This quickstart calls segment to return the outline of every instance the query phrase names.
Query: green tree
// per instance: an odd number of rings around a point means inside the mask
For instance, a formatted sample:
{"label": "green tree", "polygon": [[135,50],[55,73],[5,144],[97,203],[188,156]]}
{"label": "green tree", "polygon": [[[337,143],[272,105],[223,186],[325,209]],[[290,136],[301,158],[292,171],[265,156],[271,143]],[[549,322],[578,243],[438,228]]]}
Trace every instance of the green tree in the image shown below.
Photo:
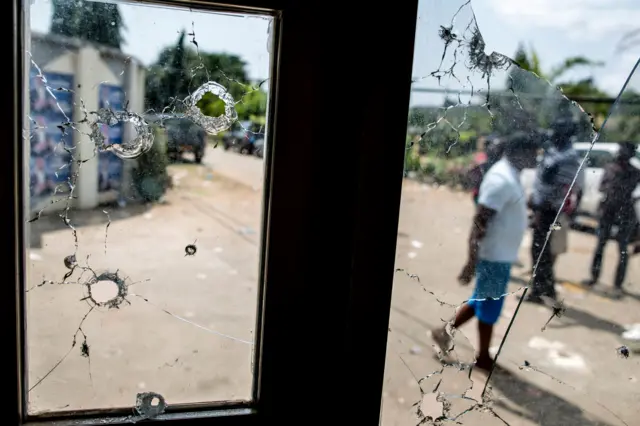
{"label": "green tree", "polygon": [[184,29],[179,35],[175,45],[169,48],[165,48],[160,52],[158,60],[148,70],[146,81],[146,89],[145,100],[148,107],[158,110],[170,105],[172,98],[184,99],[188,94],[188,87],[189,83],[188,78],[189,73],[188,62],[188,52],[184,45],[185,35]]}
{"label": "green tree", "polygon": [[520,43],[516,51],[513,59],[522,69],[533,72],[539,76],[543,76],[542,71],[540,64],[540,61],[536,51],[532,49],[528,53],[523,45],[524,44]]}
{"label": "green tree", "polygon": [[[146,97],[147,107],[159,111],[168,106],[175,105],[180,108],[179,104],[171,101],[175,98],[182,100],[204,83],[208,81],[215,81],[225,86],[237,103],[236,108],[240,120],[262,121],[266,112],[267,94],[263,89],[251,87],[246,71],[246,64],[239,56],[221,53],[209,53],[196,51],[193,47],[186,45],[185,36],[185,31],[182,31],[175,45],[166,48],[161,51],[156,62],[148,69],[146,87]],[[216,116],[224,113],[224,104],[219,98],[211,94],[206,94],[197,104],[205,115]]]}
{"label": "green tree", "polygon": [[[543,68],[537,52],[532,48],[527,51],[523,44],[519,44],[514,56],[514,60],[520,68],[511,68],[506,86],[511,88],[517,93],[527,93],[547,97],[548,101],[533,99],[527,102],[529,110],[539,110],[538,122],[544,126],[549,124],[549,120],[559,113],[558,107],[566,108],[566,101],[552,88],[557,86],[567,98],[571,99],[577,97],[592,97],[596,98],[607,97],[607,94],[599,89],[591,77],[575,80],[567,80],[567,73],[573,70],[586,67],[590,68],[603,66],[602,62],[593,60],[580,56],[569,57],[546,72]],[[600,123],[608,113],[609,105],[598,103],[590,104],[586,102],[580,103],[585,110],[593,116],[596,123]],[[522,70],[533,72],[538,76],[551,83],[552,87],[548,86],[545,81],[541,81],[527,73],[523,73]]]}
{"label": "green tree", "polygon": [[158,128],[154,128],[155,138],[152,148],[137,158],[137,163],[133,173],[133,181],[138,193],[143,200],[150,202],[159,200],[170,185],[170,179],[167,171],[167,167],[169,163],[169,158],[167,154],[167,140],[165,132]]}
{"label": "green tree", "polygon": [[183,94],[187,91],[186,82],[188,70],[187,67],[187,53],[184,45],[185,31],[183,30],[180,34],[172,55],[171,61],[168,65],[167,71],[166,88],[167,92],[174,95]]}
{"label": "green tree", "polygon": [[562,63],[555,66],[547,72],[543,70],[537,52],[532,48],[527,52],[523,44],[520,43],[514,55],[514,61],[520,68],[534,73],[547,80],[552,84],[560,86],[574,84],[570,82],[566,83],[559,82],[560,78],[568,72],[580,67],[599,67],[605,64],[600,61],[594,61],[581,56],[576,56],[565,59]]}
{"label": "green tree", "polygon": [[[260,89],[250,89],[237,100],[236,109],[240,121],[247,120],[260,124],[265,124],[265,119],[267,100],[267,93]],[[218,116],[224,114],[224,104],[222,100],[210,94],[206,94],[198,104],[204,114],[210,116]]]}
{"label": "green tree", "polygon": [[612,111],[606,126],[604,127],[600,137],[600,141],[607,142],[632,141],[636,143],[640,143],[640,93],[629,87],[621,95],[620,101]]}
{"label": "green tree", "polygon": [[52,0],[53,11],[50,29],[51,33],[79,38],[119,49],[124,41],[121,31],[126,29],[118,8],[115,4],[81,0],[74,1],[68,0]]}

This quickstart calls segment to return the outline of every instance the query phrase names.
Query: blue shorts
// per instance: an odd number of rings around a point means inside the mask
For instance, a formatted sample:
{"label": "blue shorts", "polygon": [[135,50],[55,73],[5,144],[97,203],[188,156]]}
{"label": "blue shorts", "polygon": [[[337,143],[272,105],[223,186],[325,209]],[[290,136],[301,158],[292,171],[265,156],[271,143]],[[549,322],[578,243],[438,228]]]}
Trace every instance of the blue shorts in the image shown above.
{"label": "blue shorts", "polygon": [[467,303],[475,310],[475,315],[480,322],[492,325],[498,321],[504,303],[504,299],[510,277],[511,263],[495,262],[480,260],[476,267],[476,286],[473,294]]}

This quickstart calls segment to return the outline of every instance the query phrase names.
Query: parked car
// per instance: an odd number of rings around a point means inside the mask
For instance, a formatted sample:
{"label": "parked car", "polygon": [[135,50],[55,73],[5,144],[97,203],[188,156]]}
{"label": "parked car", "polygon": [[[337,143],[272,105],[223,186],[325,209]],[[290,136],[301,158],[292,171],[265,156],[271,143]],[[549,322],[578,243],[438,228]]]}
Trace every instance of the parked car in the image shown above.
{"label": "parked car", "polygon": [[226,151],[232,148],[238,148],[241,143],[244,140],[246,131],[244,129],[251,125],[251,122],[247,121],[235,123],[230,130],[226,132],[222,139],[223,146]]}
{"label": "parked car", "polygon": [[254,143],[254,153],[257,157],[262,158],[264,158],[265,150],[265,142],[264,137],[262,137],[257,139]]}
{"label": "parked car", "polygon": [[[584,185],[582,198],[574,219],[574,226],[578,225],[591,228],[596,225],[598,217],[598,209],[602,195],[599,190],[600,182],[604,172],[604,168],[607,163],[613,161],[619,148],[618,143],[595,143],[585,164],[584,172]],[[529,169],[524,169],[521,174],[521,181],[527,197],[531,196],[534,186],[536,170],[533,168]],[[591,143],[587,142],[579,142],[572,145],[582,159],[589,151]],[[631,162],[635,166],[640,169],[640,146],[635,157]],[[636,213],[640,222],[640,202],[635,201]],[[633,195],[634,199],[640,196],[640,185],[635,191]]]}
{"label": "parked car", "polygon": [[194,154],[196,163],[201,163],[205,152],[207,141],[207,133],[203,128],[187,118],[171,118],[164,121],[167,132],[167,152],[170,159],[177,160],[183,153],[190,152]]}
{"label": "parked car", "polygon": [[262,131],[262,126],[256,123],[249,121],[244,121],[242,122],[236,123],[228,133],[223,138],[223,145],[225,150],[232,149],[232,148],[243,154],[252,155],[255,153],[256,145],[255,146],[256,141],[264,138]]}

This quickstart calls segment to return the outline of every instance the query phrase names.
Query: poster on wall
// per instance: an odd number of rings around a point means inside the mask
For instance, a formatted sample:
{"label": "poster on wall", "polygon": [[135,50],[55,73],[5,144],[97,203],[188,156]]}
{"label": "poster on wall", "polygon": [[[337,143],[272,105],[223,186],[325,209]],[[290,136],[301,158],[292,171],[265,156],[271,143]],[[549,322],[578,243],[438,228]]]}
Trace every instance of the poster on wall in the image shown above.
{"label": "poster on wall", "polygon": [[43,72],[41,76],[39,71],[33,68],[30,71],[30,174],[30,194],[32,206],[46,199],[54,193],[63,193],[68,192],[69,188],[68,182],[71,177],[71,166],[72,156],[69,149],[73,146],[73,130],[64,130],[61,125],[72,120],[73,112],[73,76],[69,74]]}
{"label": "poster on wall", "polygon": [[[122,160],[111,152],[101,152],[99,155],[98,183],[100,192],[111,190],[118,190],[121,184],[123,163]],[[99,85],[99,108],[109,109],[113,111],[120,111],[124,110],[124,91],[118,86],[104,84]],[[105,124],[101,124],[101,130],[105,139],[104,142],[107,146],[114,143],[121,144],[122,142],[124,127],[122,121],[112,126]]]}

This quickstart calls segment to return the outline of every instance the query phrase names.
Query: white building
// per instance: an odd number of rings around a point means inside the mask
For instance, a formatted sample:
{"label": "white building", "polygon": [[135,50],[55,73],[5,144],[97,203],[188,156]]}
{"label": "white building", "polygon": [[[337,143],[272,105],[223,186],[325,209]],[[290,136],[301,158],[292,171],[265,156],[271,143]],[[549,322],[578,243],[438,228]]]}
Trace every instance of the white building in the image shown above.
{"label": "white building", "polygon": [[[37,119],[46,124],[46,130],[36,124],[30,129],[27,121],[24,142],[26,175],[38,180],[38,167],[46,168],[49,179],[42,187],[41,196],[35,196],[33,188],[25,188],[26,194],[32,194],[27,201],[27,208],[32,211],[38,211],[49,205],[51,209],[64,207],[66,203],[51,204],[51,187],[56,179],[58,183],[65,180],[61,175],[78,173],[73,203],[74,208],[91,209],[102,203],[114,201],[121,196],[128,197],[131,192],[131,174],[135,160],[120,160],[111,154],[95,155],[95,144],[89,136],[90,128],[86,123],[82,123],[86,111],[97,111],[110,94],[122,98],[120,108],[110,102],[112,109],[120,109],[125,103],[129,111],[142,114],[144,105],[145,69],[138,60],[116,49],[98,45],[82,40],[51,34],[40,34],[31,32],[31,39],[27,42],[26,69],[31,70],[30,87],[25,88],[25,113],[33,124]],[[64,111],[67,106],[70,120],[75,128],[66,130],[68,142],[73,144],[72,153],[74,159],[88,160],[79,166],[76,161],[72,162],[70,171],[57,165],[63,160],[55,159],[58,152],[65,154],[64,150],[55,150],[56,154],[41,155],[52,142],[60,138],[57,120],[64,121]],[[61,91],[51,90],[56,97],[64,100],[64,106],[46,103],[44,98],[53,99],[40,77],[35,77],[37,67],[41,70],[43,75],[51,77],[47,84],[52,89],[58,89],[56,79],[71,86]],[[105,127],[103,131],[116,132],[115,136],[128,141],[136,135],[131,125],[127,124],[111,128]],[[34,96],[42,101],[36,108],[33,102]],[[39,146],[32,136],[36,136],[43,141]],[[35,151],[34,147],[46,146],[44,151]],[[100,171],[106,178],[100,179]]]}

